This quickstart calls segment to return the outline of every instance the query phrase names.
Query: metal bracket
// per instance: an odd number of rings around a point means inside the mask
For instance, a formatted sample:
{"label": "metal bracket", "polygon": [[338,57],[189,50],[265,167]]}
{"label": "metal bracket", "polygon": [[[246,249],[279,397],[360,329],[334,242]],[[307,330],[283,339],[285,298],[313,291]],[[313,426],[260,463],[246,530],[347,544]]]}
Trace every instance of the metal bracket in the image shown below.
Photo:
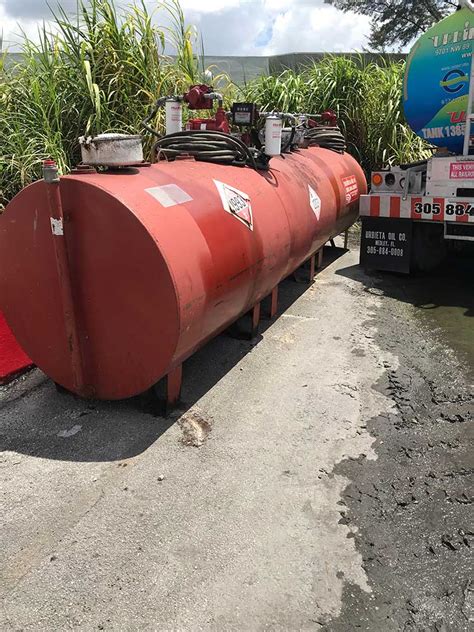
{"label": "metal bracket", "polygon": [[[446,240],[457,241],[474,242],[474,232],[473,235],[456,235],[448,233],[448,228],[450,224],[449,222],[444,222],[444,239]],[[454,226],[459,227],[464,226],[463,224],[457,223]],[[472,227],[474,228],[472,224],[466,224],[464,225],[469,228]]]}

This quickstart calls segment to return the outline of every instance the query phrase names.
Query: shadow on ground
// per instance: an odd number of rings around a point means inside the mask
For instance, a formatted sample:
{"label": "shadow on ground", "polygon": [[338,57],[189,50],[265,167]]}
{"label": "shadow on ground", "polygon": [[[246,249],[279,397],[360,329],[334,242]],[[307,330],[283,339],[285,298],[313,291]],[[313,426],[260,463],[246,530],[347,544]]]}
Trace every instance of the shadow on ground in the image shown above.
{"label": "shadow on ground", "polygon": [[[51,382],[38,376],[38,372],[23,381],[13,396],[0,398],[0,449],[47,459],[83,462],[105,462],[127,459],[143,452],[156,441],[253,349],[273,322],[262,320],[259,338],[252,341],[235,339],[226,334],[219,335],[184,363],[182,401],[179,411],[168,418],[157,417],[145,412],[137,399],[114,402],[85,401],[66,393],[59,393]],[[308,290],[309,285],[288,279],[280,285],[279,314],[283,313]],[[326,248],[323,269],[346,252],[339,248]]]}

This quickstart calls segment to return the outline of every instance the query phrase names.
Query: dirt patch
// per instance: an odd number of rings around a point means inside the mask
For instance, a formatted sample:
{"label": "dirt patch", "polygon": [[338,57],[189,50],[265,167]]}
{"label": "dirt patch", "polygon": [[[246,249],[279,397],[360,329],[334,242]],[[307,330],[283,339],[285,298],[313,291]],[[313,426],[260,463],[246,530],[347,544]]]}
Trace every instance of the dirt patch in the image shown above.
{"label": "dirt patch", "polygon": [[180,442],[184,445],[190,447],[201,447],[206,441],[211,430],[211,423],[198,412],[194,411],[191,411],[186,413],[179,418],[178,423],[182,431],[182,435]]}
{"label": "dirt patch", "polygon": [[[338,465],[334,472],[352,480],[344,495],[345,506],[341,507],[341,523],[351,525],[373,593],[368,594],[349,584],[345,586],[342,612],[339,618],[325,625],[323,630],[339,632],[357,629],[373,632],[403,631],[408,632],[467,632],[474,627],[474,597],[472,581],[474,565],[474,464],[472,453],[474,394],[468,379],[469,369],[446,347],[434,340],[432,332],[409,314],[407,306],[384,296],[372,324],[378,331],[374,339],[381,355],[389,353],[398,359],[398,369],[389,368],[375,388],[384,392],[395,404],[394,411],[367,421],[368,430],[376,439],[377,460],[347,460]],[[363,284],[370,285],[370,278],[363,277]]]}

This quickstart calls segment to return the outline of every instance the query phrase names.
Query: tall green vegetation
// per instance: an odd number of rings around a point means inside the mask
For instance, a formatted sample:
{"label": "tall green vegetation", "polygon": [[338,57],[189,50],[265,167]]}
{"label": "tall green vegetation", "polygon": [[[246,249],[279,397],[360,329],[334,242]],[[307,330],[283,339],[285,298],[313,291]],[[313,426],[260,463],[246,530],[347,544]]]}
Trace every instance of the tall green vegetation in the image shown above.
{"label": "tall green vegetation", "polygon": [[[0,208],[22,187],[40,177],[42,160],[48,156],[55,158],[64,174],[79,159],[77,138],[81,135],[115,131],[136,133],[140,131],[140,123],[159,96],[183,92],[189,84],[200,80],[199,61],[193,51],[194,31],[186,25],[178,0],[163,0],[157,4],[171,26],[158,29],[143,2],[134,4],[118,15],[113,0],[79,0],[78,15],[71,18],[60,7],[54,15],[54,29],[40,28],[38,43],[24,36],[21,58],[16,65],[7,67],[0,53]],[[172,48],[173,58],[164,55],[166,40]],[[158,130],[163,124],[161,111],[153,123]]]}
{"label": "tall green vegetation", "polygon": [[[16,65],[8,65],[0,52],[0,210],[23,187],[41,176],[43,158],[50,156],[57,161],[63,174],[80,160],[77,137],[102,132],[141,132],[141,123],[152,105],[160,96],[183,93],[190,84],[202,81],[202,63],[192,48],[198,36],[186,23],[178,0],[159,0],[157,5],[169,26],[159,28],[141,0],[117,14],[114,0],[78,0],[78,15],[73,18],[60,9],[54,14],[54,29],[41,28],[38,42],[24,36],[21,58]],[[279,76],[264,76],[239,89],[229,84],[225,77],[217,77],[220,92],[257,102],[263,109],[296,112],[320,112],[330,108],[336,111],[347,136],[350,151],[368,171],[387,164],[415,160],[426,155],[425,144],[406,127],[400,109],[403,64],[364,65],[363,61],[342,57],[328,57],[298,73],[286,71]],[[158,131],[163,129],[163,113],[159,112],[152,123]],[[150,153],[152,140],[146,136],[145,150]],[[165,42],[173,53],[173,58],[165,55]]]}
{"label": "tall green vegetation", "polygon": [[278,76],[261,77],[247,85],[245,89],[245,98],[258,102],[267,110],[292,111],[319,113],[329,109],[335,111],[347,139],[349,152],[357,158],[367,172],[389,165],[414,161],[432,155],[426,144],[410,130],[404,119],[401,106],[404,62],[364,63],[363,57],[357,58],[328,56],[320,62],[307,67],[298,74],[288,69]]}

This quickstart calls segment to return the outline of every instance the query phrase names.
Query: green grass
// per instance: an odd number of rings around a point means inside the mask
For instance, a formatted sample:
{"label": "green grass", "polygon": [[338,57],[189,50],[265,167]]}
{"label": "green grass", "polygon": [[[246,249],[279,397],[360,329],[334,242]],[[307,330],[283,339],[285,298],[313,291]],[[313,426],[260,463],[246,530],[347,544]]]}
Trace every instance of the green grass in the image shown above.
{"label": "green grass", "polygon": [[402,111],[402,86],[405,63],[401,62],[364,63],[363,59],[328,56],[320,62],[307,67],[297,74],[289,69],[278,76],[261,77],[247,85],[244,90],[244,98],[258,102],[267,110],[294,111],[317,113],[330,109],[337,113],[341,126],[347,138],[349,151],[359,160],[366,172],[393,164],[411,162],[431,155],[427,145],[413,133],[406,123]]}
{"label": "green grass", "polygon": [[[135,3],[118,15],[113,0],[92,0],[86,3],[81,0],[78,4],[78,18],[69,16],[60,7],[54,15],[55,28],[51,34],[45,26],[39,30],[39,43],[23,37],[21,61],[8,69],[0,62],[0,209],[24,186],[41,176],[42,159],[52,156],[64,174],[79,160],[78,137],[99,132],[140,132],[141,122],[157,98],[171,94],[183,93],[190,84],[201,81],[198,56],[194,54],[193,47],[196,37],[194,30],[186,25],[178,0],[163,0],[157,7],[167,14],[172,26],[165,29],[156,26],[144,3]],[[153,124],[158,130],[163,128],[163,112],[159,112]],[[164,54],[165,42],[169,42],[176,57],[172,59]],[[150,151],[151,139],[147,138],[145,150]]]}
{"label": "green grass", "polygon": [[[118,13],[113,0],[79,0],[77,18],[69,16],[59,8],[54,15],[55,28],[50,33],[45,26],[39,30],[39,42],[23,36],[22,59],[16,64],[7,68],[0,52],[0,210],[24,186],[41,177],[42,160],[46,157],[55,158],[63,174],[80,160],[77,137],[100,132],[140,132],[141,122],[157,98],[171,94],[183,93],[190,84],[203,80],[202,58],[193,51],[199,35],[186,23],[178,0],[161,0],[156,6],[168,17],[169,28],[159,28],[143,2],[137,2]],[[347,136],[349,149],[367,171],[384,165],[415,160],[427,155],[427,147],[405,124],[401,111],[401,96],[403,67],[402,63],[370,64],[344,57],[327,57],[321,62],[306,68],[300,73],[287,70],[279,76],[264,76],[240,89],[231,85],[227,77],[219,76],[214,79],[228,104],[234,94],[257,103],[265,110],[318,113],[329,108],[336,111]],[[156,129],[163,130],[163,114],[161,110],[152,123]],[[145,137],[145,153],[150,157],[152,139]],[[166,41],[172,48],[175,56],[171,58],[164,54]]]}

